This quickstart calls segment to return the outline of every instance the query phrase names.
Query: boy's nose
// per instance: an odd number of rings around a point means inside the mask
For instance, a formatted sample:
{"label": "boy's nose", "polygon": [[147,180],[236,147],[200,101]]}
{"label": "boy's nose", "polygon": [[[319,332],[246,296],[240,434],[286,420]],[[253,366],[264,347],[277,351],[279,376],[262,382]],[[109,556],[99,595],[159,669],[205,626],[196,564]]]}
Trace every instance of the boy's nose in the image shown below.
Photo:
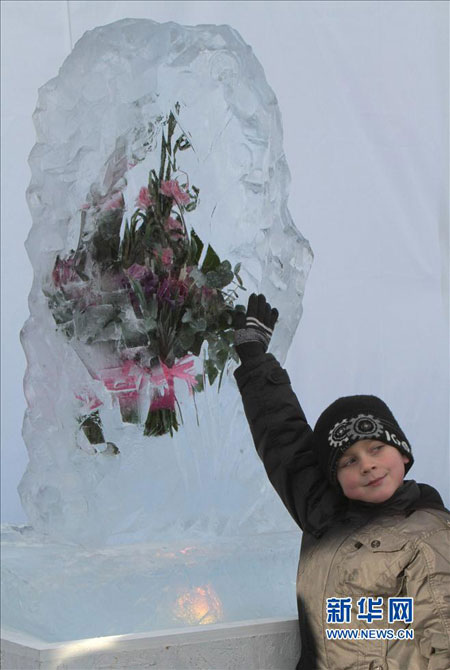
{"label": "boy's nose", "polygon": [[361,472],[366,473],[375,467],[375,463],[370,458],[366,458],[361,460]]}

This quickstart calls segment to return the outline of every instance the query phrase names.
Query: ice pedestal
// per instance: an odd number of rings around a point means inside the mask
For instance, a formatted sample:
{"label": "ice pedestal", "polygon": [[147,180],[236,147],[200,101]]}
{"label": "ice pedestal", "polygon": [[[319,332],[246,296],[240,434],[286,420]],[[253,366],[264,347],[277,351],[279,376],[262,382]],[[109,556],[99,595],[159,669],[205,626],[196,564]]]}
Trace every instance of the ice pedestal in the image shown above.
{"label": "ice pedestal", "polygon": [[[30,461],[18,490],[35,538],[44,538],[32,561],[44,567],[26,578],[31,553],[21,556],[26,546],[10,537],[5,576],[10,595],[23,605],[15,621],[49,603],[40,620],[50,620],[55,601],[42,596],[51,591],[52,573],[45,564],[45,552],[52,546],[53,568],[61,561],[60,583],[76,574],[66,601],[72,612],[86,603],[89,584],[110,584],[104,556],[116,557],[117,579],[110,588],[115,594],[135,571],[127,562],[148,548],[149,564],[142,563],[141,580],[150,596],[142,596],[144,625],[168,625],[178,587],[205,590],[202,597],[227,601],[223,616],[248,618],[239,591],[251,586],[248,605],[257,611],[264,591],[280,575],[293,590],[294,563],[279,548],[281,561],[273,553],[280,531],[293,532],[294,524],[276,496],[255,452],[232,373],[236,363],[228,360],[222,374],[192,398],[180,375],[172,383],[184,421],[177,432],[156,437],[145,436],[140,415],[151,400],[149,385],[141,387],[133,373],[126,376],[127,387],[117,386],[98,370],[121,370],[137,361],[126,354],[159,323],[160,314],[130,303],[130,285],[138,298],[137,282],[150,293],[157,267],[170,264],[180,230],[194,230],[205,251],[184,269],[206,296],[217,290],[205,278],[204,265],[212,259],[215,282],[228,272],[222,261],[239,270],[246,292],[235,301],[246,304],[250,292],[263,292],[281,314],[270,349],[283,362],[299,321],[304,287],[312,256],[310,248],[292,221],[287,205],[289,173],[283,151],[281,119],[277,101],[254,54],[237,33],[227,26],[183,26],[128,19],[85,33],[54,78],[41,88],[34,119],[38,138],[30,156],[32,177],[27,196],[34,223],[26,245],[34,270],[29,317],[21,333],[28,364],[24,386],[28,404],[23,431]],[[123,241],[138,200],[147,216],[171,203],[164,224],[175,241],[162,249],[152,248],[154,237],[142,235],[148,251],[131,265],[124,264]],[[171,117],[184,136],[173,175],[161,170],[164,140]],[[132,392],[137,422],[125,420],[119,393]],[[272,616],[286,594],[278,581],[268,610],[260,615]],[[109,631],[116,627],[105,587],[101,612]],[[200,370],[216,344],[205,342],[193,357]],[[167,605],[147,615],[153,594]],[[193,197],[194,184],[201,192],[193,207],[179,205]],[[252,569],[252,553],[260,551],[260,573]],[[51,620],[65,630],[64,615]],[[140,370],[148,374],[141,346]],[[249,575],[236,590],[238,573]],[[165,153],[173,160],[175,149],[166,145]],[[192,323],[187,312],[179,323]],[[66,635],[53,628],[46,635]],[[203,329],[198,318],[191,328]],[[85,412],[80,423],[80,402]],[[161,282],[157,294],[164,299]],[[181,298],[178,291],[168,302]],[[87,627],[92,636],[92,616]],[[202,571],[212,579],[199,578]]]}
{"label": "ice pedestal", "polygon": [[56,543],[34,533],[30,527],[13,527],[4,525],[2,529],[2,624],[48,642],[163,630],[184,627],[270,618],[290,618],[296,615],[295,578],[299,549],[299,532],[287,532],[253,535],[246,538],[222,538],[215,541],[191,542],[143,543],[110,547],[94,551],[85,550],[75,545]]}

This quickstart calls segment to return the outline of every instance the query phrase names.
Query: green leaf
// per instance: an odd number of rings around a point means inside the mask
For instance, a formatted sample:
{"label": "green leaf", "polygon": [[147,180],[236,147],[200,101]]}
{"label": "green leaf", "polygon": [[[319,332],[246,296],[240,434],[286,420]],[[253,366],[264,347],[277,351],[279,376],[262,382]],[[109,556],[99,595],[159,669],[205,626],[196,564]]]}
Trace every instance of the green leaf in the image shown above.
{"label": "green leaf", "polygon": [[147,303],[141,284],[137,281],[129,277],[129,280],[131,284],[133,291],[138,299],[140,307],[143,312],[147,312]]}
{"label": "green leaf", "polygon": [[131,324],[124,322],[121,323],[122,336],[124,344],[127,347],[148,346],[148,337],[145,332],[144,325],[140,319],[136,324]]}
{"label": "green leaf", "polygon": [[191,235],[191,248],[193,245],[194,251],[192,257],[192,262],[195,266],[198,264],[204,245],[203,243],[194,230],[192,228]]}
{"label": "green leaf", "polygon": [[164,177],[165,166],[166,154],[166,142],[164,132],[162,133],[161,146],[160,168],[159,177],[159,182],[163,181]]}
{"label": "green leaf", "polygon": [[228,358],[228,347],[220,349],[217,354],[217,361],[219,369],[223,369],[225,365]]}
{"label": "green leaf", "polygon": [[73,321],[66,323],[60,327],[60,330],[64,333],[68,340],[75,336],[75,329]]}
{"label": "green leaf", "polygon": [[121,241],[120,238],[120,232],[122,221],[123,210],[118,209],[116,210],[106,211],[100,214],[97,221],[96,229],[90,241],[90,245],[92,257],[100,266],[102,270],[109,268],[118,260]]}
{"label": "green leaf", "polygon": [[197,319],[192,321],[191,326],[191,328],[197,332],[205,331],[207,327],[207,323],[205,319],[203,318],[199,318]]}
{"label": "green leaf", "polygon": [[79,340],[88,344],[115,339],[117,324],[121,324],[119,313],[111,304],[90,306],[81,312],[74,312],[74,322],[76,335]]}
{"label": "green leaf", "polygon": [[202,271],[205,275],[207,272],[214,271],[220,264],[220,259],[212,247],[208,245],[206,256],[202,264]]}
{"label": "green leaf", "polygon": [[151,248],[152,240],[151,228],[148,224],[145,229],[144,238],[144,243],[147,248]]}
{"label": "green leaf", "polygon": [[182,152],[183,151],[190,148],[191,146],[189,140],[185,139],[186,140],[181,143],[180,142],[179,148]]}
{"label": "green leaf", "polygon": [[181,318],[182,323],[190,323],[192,320],[192,311],[191,309],[187,309],[185,313],[183,315],[182,320]]}
{"label": "green leaf", "polygon": [[146,331],[149,332],[156,330],[158,324],[157,323],[156,319],[153,318],[149,316],[145,316],[143,320],[145,327]]}
{"label": "green leaf", "polygon": [[212,288],[222,288],[228,285],[232,281],[234,276],[229,261],[225,261],[218,265],[215,271],[211,271],[206,274],[207,280],[207,285]]}
{"label": "green leaf", "polygon": [[190,349],[194,342],[195,332],[193,329],[188,326],[183,326],[180,330],[178,336],[180,343],[187,352]]}
{"label": "green leaf", "polygon": [[211,271],[206,274],[206,285],[210,288],[220,288],[221,284],[220,277],[218,273]]}
{"label": "green leaf", "polygon": [[177,124],[176,118],[172,112],[170,112],[168,120],[168,137],[169,149],[170,147],[173,133]]}
{"label": "green leaf", "polygon": [[[232,313],[230,311],[226,310],[221,315],[221,323],[222,323],[227,326],[231,326],[233,321]],[[226,332],[222,334],[225,336],[228,334]]]}
{"label": "green leaf", "polygon": [[182,134],[177,140],[174,147],[174,153],[178,150],[183,151],[190,148],[191,146],[190,142],[184,134]]}
{"label": "green leaf", "polygon": [[234,349],[234,348],[230,350],[230,356],[236,363],[240,363],[240,361],[239,357],[237,353]]}
{"label": "green leaf", "polygon": [[236,264],[233,271],[236,275],[238,274],[241,268],[241,264],[240,262]]}
{"label": "green leaf", "polygon": [[[224,330],[221,335],[223,339],[227,342],[229,346],[233,346],[234,344],[234,330],[230,328],[229,330]],[[232,317],[230,313],[228,311],[227,316],[230,319],[229,324],[231,325],[232,321]]]}
{"label": "green leaf", "polygon": [[199,356],[203,343],[205,339],[204,337],[204,333],[203,333],[199,331],[195,335],[194,341],[190,348],[191,353],[195,356]]}
{"label": "green leaf", "polygon": [[[225,369],[225,363],[221,370],[219,379],[218,388],[218,393],[220,390],[222,381]],[[227,355],[227,359],[228,361],[228,357]],[[226,361],[225,362],[226,364]]]}
{"label": "green leaf", "polygon": [[208,377],[208,380],[211,386],[213,384],[218,374],[218,371],[214,363],[209,359],[208,358],[205,362],[205,370]]}
{"label": "green leaf", "polygon": [[195,378],[197,382],[196,386],[194,387],[196,392],[203,392],[204,390],[204,382],[203,375],[201,374],[197,374]]}
{"label": "green leaf", "polygon": [[158,313],[158,304],[156,298],[151,298],[150,302],[146,302],[147,306],[147,312],[148,316],[154,319],[157,319]]}

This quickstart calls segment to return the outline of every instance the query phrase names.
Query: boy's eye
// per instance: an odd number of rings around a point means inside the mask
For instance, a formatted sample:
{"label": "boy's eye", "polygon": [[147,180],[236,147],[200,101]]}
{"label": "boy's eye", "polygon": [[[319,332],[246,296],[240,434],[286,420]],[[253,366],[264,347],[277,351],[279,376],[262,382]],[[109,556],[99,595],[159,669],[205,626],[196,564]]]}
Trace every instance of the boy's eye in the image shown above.
{"label": "boy's eye", "polygon": [[374,445],[376,446],[372,447],[372,451],[375,451],[376,452],[383,448],[384,445]]}
{"label": "boy's eye", "polygon": [[341,462],[338,466],[342,468],[345,467],[355,462],[355,458],[353,457],[349,457]]}

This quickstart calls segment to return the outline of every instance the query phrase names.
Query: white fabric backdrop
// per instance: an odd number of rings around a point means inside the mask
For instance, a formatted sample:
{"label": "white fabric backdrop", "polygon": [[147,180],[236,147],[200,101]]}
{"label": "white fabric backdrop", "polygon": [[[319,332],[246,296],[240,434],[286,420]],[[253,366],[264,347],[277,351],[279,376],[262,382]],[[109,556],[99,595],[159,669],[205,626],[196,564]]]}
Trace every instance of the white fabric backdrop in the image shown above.
{"label": "white fabric backdrop", "polygon": [[391,407],[412,444],[416,462],[410,476],[438,487],[446,502],[450,504],[449,387],[449,233],[448,196],[449,134],[448,2],[435,1],[247,2],[199,1],[146,2],[122,1],[2,1],[2,22],[2,520],[9,522],[27,522],[16,490],[27,463],[27,452],[20,433],[25,404],[21,385],[26,363],[18,333],[28,315],[27,297],[31,284],[31,268],[23,246],[31,224],[24,193],[30,178],[27,157],[36,139],[31,117],[37,101],[37,88],[54,76],[73,45],[88,29],[127,17],[172,20],[182,24],[226,23],[237,29],[256,54],[279,101],[283,117],[286,153],[292,176],[289,208],[300,230],[310,242],[316,257],[307,285],[303,318],[285,364],[310,422],[314,423],[321,410],[338,396],[356,393],[373,393],[382,397]]}

